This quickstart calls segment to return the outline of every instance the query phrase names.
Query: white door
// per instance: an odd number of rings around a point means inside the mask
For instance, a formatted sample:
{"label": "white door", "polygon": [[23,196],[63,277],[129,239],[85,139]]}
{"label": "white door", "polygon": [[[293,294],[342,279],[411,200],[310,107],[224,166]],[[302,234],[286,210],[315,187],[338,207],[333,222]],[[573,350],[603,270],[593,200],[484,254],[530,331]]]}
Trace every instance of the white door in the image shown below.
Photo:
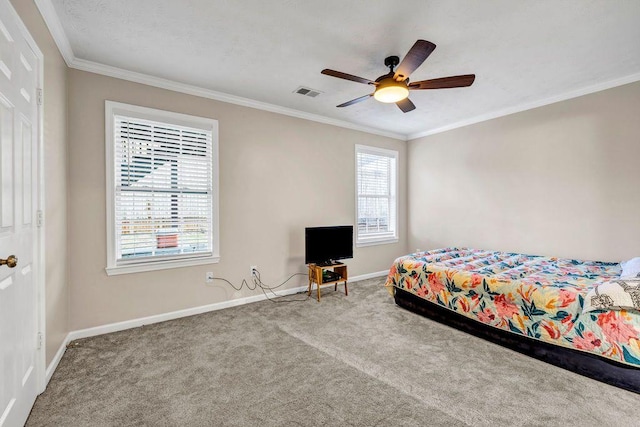
{"label": "white door", "polygon": [[15,268],[0,264],[0,427],[23,425],[38,393],[38,297],[35,271],[37,188],[37,120],[38,115],[37,98],[38,67],[37,58],[20,31],[16,15],[7,0],[0,0],[0,235],[0,259],[5,260],[12,254],[18,259]]}

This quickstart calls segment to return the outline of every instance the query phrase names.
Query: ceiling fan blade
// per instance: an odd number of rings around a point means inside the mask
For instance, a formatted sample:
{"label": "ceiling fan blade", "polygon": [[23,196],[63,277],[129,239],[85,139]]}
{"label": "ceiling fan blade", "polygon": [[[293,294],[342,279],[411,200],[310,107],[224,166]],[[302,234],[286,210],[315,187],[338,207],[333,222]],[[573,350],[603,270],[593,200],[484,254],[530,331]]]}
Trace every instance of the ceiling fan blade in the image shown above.
{"label": "ceiling fan blade", "polygon": [[363,101],[373,96],[373,94],[370,94],[363,96],[346,102],[337,106],[338,107],[344,107],[352,105]]}
{"label": "ceiling fan blade", "polygon": [[454,76],[414,82],[409,84],[409,89],[412,90],[435,89],[467,87],[472,85],[475,79],[475,75],[473,74],[466,75]]}
{"label": "ceiling fan blade", "polygon": [[371,81],[371,80],[352,75],[345,73],[329,69],[325,69],[320,72],[326,75],[335,77],[352,81],[360,83],[367,84],[375,85],[375,82]]}
{"label": "ceiling fan blade", "polygon": [[404,112],[402,113],[406,113],[415,109],[416,108],[412,101],[408,98],[403,99],[403,100],[396,102],[396,105]]}
{"label": "ceiling fan blade", "polygon": [[403,81],[407,79],[411,73],[417,69],[427,58],[433,51],[436,47],[436,45],[426,40],[417,40],[405,56],[395,71],[394,79],[398,81]]}

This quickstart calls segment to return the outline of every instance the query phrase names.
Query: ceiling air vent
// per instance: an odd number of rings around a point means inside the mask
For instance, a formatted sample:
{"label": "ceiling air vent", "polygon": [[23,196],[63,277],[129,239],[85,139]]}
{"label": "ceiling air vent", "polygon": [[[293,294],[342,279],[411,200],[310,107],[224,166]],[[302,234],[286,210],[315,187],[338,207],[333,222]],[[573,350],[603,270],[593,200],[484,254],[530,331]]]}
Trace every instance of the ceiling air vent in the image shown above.
{"label": "ceiling air vent", "polygon": [[321,91],[301,86],[293,92],[295,93],[306,96],[314,98],[321,94],[322,93]]}

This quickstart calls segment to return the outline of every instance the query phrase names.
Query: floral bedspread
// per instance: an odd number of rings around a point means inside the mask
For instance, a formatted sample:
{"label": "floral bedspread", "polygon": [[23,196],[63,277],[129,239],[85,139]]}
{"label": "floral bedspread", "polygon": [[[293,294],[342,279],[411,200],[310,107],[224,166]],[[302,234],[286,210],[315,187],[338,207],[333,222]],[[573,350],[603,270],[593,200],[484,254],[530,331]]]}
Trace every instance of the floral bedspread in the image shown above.
{"label": "floral bedspread", "polygon": [[558,345],[596,354],[623,363],[640,367],[640,312],[623,310],[582,313],[584,299],[590,288],[599,283],[618,278],[621,271],[620,264],[594,261],[584,261],[462,248],[447,248],[412,254],[398,258],[391,267],[385,286],[401,288],[422,298],[479,321],[501,329]]}

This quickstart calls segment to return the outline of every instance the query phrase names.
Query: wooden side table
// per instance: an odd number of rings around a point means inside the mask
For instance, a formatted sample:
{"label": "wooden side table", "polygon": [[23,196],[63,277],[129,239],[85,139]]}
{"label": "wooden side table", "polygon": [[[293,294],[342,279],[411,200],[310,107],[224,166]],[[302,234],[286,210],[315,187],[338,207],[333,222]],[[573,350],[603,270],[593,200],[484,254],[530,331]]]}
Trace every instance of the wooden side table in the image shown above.
{"label": "wooden side table", "polygon": [[[337,290],[337,286],[340,282],[344,282],[345,291],[345,295],[348,296],[348,286],[347,282],[348,280],[347,265],[340,263],[336,263],[328,266],[321,266],[314,264],[309,264],[309,280],[308,295],[311,296],[312,286],[315,282],[317,289],[317,299],[320,303],[320,286],[334,284],[334,290]],[[324,281],[323,278],[325,270],[329,270],[338,275],[339,278]]]}

